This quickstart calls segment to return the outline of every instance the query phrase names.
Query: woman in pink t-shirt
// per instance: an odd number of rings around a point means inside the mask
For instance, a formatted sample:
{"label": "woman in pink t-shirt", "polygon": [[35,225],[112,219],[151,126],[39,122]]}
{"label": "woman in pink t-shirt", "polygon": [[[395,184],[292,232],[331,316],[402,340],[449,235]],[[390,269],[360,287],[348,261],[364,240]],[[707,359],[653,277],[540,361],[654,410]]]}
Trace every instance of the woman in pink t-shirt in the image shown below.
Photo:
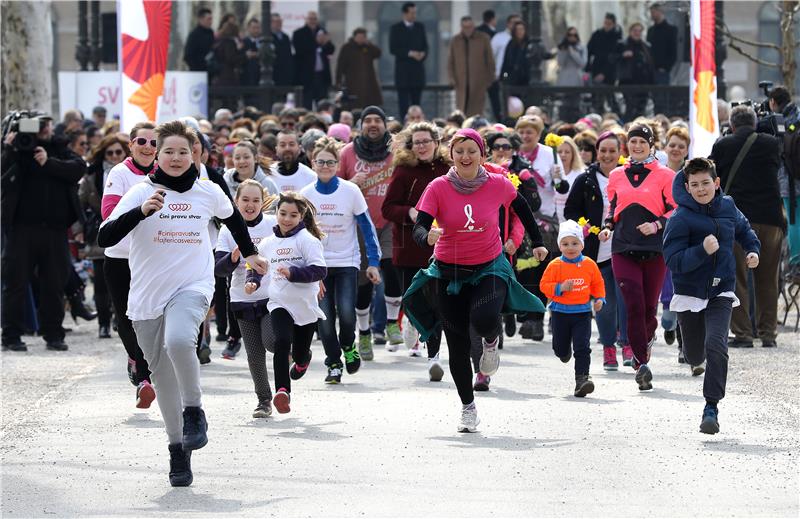
{"label": "woman in pink t-shirt", "polygon": [[483,139],[474,129],[460,129],[450,142],[450,152],[454,165],[445,176],[436,178],[429,184],[416,207],[418,213],[413,232],[414,240],[420,245],[434,246],[434,260],[428,269],[419,272],[404,297],[405,311],[424,341],[437,324],[438,315],[430,311],[422,288],[430,282],[433,294],[437,301],[449,350],[450,370],[462,402],[462,412],[458,430],[462,432],[474,432],[479,422],[474,402],[470,356],[470,325],[482,336],[483,350],[479,371],[488,376],[495,373],[499,365],[498,338],[499,333],[498,318],[502,311],[545,311],[541,302],[517,283],[512,269],[504,255],[500,236],[499,208],[511,206],[520,218],[534,245],[534,255],[542,260],[547,254],[530,207],[506,176],[488,173],[484,167],[485,147]]}

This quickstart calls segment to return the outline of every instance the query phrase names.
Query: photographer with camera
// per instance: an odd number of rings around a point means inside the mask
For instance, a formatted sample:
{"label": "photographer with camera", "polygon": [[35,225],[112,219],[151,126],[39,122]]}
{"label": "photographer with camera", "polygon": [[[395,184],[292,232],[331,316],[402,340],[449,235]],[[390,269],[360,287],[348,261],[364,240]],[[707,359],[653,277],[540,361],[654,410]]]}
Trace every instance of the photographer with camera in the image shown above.
{"label": "photographer with camera", "polygon": [[3,121],[2,157],[0,163],[2,174],[2,227],[5,239],[2,255],[2,276],[5,284],[2,290],[2,347],[14,351],[28,351],[21,339],[24,328],[24,299],[34,271],[38,270],[40,332],[50,350],[63,351],[69,349],[64,342],[64,288],[70,268],[67,234],[68,227],[79,218],[80,213],[77,194],[78,183],[86,170],[86,162],[69,149],[66,142],[53,138],[53,120],[47,115],[15,112]]}
{"label": "photographer with camera", "polygon": [[770,91],[768,97],[768,106],[771,111],[783,115],[785,131],[783,135],[778,137],[783,139],[783,163],[779,173],[780,192],[789,219],[787,233],[789,245],[790,257],[796,261],[800,253],[800,220],[797,207],[800,203],[800,111],[795,103],[793,103],[789,92],[784,86],[778,86]]}
{"label": "photographer with camera", "polygon": [[[781,255],[781,244],[786,227],[781,205],[778,181],[778,171],[780,167],[780,142],[772,135],[756,131],[758,120],[754,109],[747,105],[738,105],[731,110],[730,121],[732,134],[716,140],[709,158],[715,162],[723,192],[733,198],[737,206],[747,218],[761,243],[761,262],[753,271],[756,305],[756,328],[763,347],[776,347],[777,333],[778,272]],[[745,253],[737,244],[734,251],[736,262],[736,288],[735,293],[741,304],[732,311],[731,330],[735,338],[729,343],[729,347],[753,347],[754,333],[751,322]]]}

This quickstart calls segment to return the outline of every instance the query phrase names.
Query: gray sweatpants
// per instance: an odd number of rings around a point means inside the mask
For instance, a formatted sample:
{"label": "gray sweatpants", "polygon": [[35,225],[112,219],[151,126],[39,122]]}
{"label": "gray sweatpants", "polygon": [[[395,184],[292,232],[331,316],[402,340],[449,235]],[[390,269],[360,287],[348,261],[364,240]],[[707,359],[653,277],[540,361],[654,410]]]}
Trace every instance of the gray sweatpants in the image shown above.
{"label": "gray sweatpants", "polygon": [[208,311],[208,304],[205,296],[199,292],[187,291],[176,294],[167,304],[161,317],[149,320],[133,321],[133,326],[140,346],[150,368],[160,410],[164,420],[169,443],[181,443],[183,435],[183,407],[201,407],[201,396],[199,362],[196,353],[197,331]]}
{"label": "gray sweatpants", "polygon": [[724,297],[715,297],[710,299],[705,309],[700,312],[693,312],[687,311],[677,313],[683,339],[683,351],[686,361],[691,365],[699,365],[706,361],[706,365],[703,392],[706,399],[715,402],[722,400],[725,395],[726,384],[728,369],[728,347],[727,342],[732,310],[732,299]]}

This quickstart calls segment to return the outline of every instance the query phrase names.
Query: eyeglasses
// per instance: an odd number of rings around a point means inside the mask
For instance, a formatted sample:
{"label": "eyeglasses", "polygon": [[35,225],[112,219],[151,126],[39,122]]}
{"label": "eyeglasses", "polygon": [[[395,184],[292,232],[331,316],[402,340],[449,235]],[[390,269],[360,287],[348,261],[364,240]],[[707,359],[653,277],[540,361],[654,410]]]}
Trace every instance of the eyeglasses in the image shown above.
{"label": "eyeglasses", "polygon": [[106,150],[105,155],[108,156],[121,156],[125,154],[125,151],[122,149],[118,149],[114,150],[108,149],[110,150]]}
{"label": "eyeglasses", "polygon": [[415,146],[426,146],[429,144],[433,143],[435,141],[432,139],[425,139],[423,140],[414,141],[411,143]]}
{"label": "eyeglasses", "polygon": [[338,164],[338,160],[324,160],[318,159],[314,161],[314,162],[317,167],[328,167],[330,168],[335,166]]}
{"label": "eyeglasses", "polygon": [[507,151],[512,149],[512,146],[509,144],[496,144],[492,146],[493,151],[494,150],[503,150]]}
{"label": "eyeglasses", "polygon": [[[147,138],[142,137],[137,137],[134,142],[139,145],[142,146],[146,145],[148,142]],[[153,148],[157,147],[157,140],[153,139],[152,138],[149,142],[150,146],[155,147]]]}

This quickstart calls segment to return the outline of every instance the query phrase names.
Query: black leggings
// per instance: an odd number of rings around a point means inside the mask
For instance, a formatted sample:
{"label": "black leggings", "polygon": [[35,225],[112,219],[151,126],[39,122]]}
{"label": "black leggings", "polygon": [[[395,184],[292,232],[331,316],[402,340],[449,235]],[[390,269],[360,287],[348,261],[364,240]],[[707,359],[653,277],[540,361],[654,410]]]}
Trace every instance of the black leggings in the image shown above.
{"label": "black leggings", "polygon": [[111,319],[112,315],[111,306],[112,305],[104,273],[104,265],[105,259],[93,259],[93,268],[94,274],[93,278],[94,286],[94,300],[98,315],[98,321],[99,325],[109,327],[111,323]]}
{"label": "black leggings", "polygon": [[136,368],[134,380],[137,385],[141,381],[150,379],[150,370],[140,347],[130,319],[126,316],[131,277],[130,269],[127,259],[105,257],[103,269],[107,286],[117,317],[118,334],[122,341],[129,358],[135,362]]}
{"label": "black leggings", "polygon": [[274,375],[276,391],[282,388],[291,393],[291,383],[289,375],[289,356],[290,350],[294,362],[298,364],[307,364],[311,358],[310,347],[317,326],[316,322],[301,326],[295,325],[294,321],[290,314],[283,308],[277,308],[270,313],[274,338],[275,351],[273,358]]}
{"label": "black leggings", "polygon": [[502,310],[508,289],[506,282],[495,276],[486,276],[476,285],[464,284],[458,295],[448,295],[446,291],[449,280],[436,279],[435,290],[439,309],[441,313],[444,333],[448,343],[450,371],[457,388],[462,404],[470,404],[474,399],[472,381],[470,326],[472,326],[479,337],[485,338],[489,342],[495,341],[499,334],[498,318]]}
{"label": "black leggings", "polygon": [[[392,263],[390,259],[384,259],[380,261],[381,272],[384,285],[384,294],[388,297],[401,297],[404,292],[400,282],[398,270]],[[374,294],[374,285],[370,282],[358,286],[356,305],[356,309],[366,309],[370,307]]]}
{"label": "black leggings", "polygon": [[[436,328],[429,337],[426,346],[428,358],[433,358],[439,354],[441,338],[441,328]],[[411,284],[414,277],[420,269],[413,267],[398,267],[398,271],[402,286],[403,294],[407,291]],[[423,289],[429,301],[431,307],[435,309],[439,305],[435,297],[431,297],[431,289],[432,283],[428,283]]]}

